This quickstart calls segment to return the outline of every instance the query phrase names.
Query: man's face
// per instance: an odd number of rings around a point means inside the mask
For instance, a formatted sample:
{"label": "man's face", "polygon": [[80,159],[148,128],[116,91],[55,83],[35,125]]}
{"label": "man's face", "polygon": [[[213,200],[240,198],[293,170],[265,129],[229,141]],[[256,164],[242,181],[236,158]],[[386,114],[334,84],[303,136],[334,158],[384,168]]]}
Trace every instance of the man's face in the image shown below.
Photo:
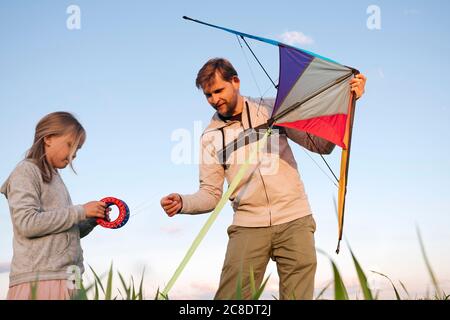
{"label": "man's face", "polygon": [[225,117],[229,117],[234,115],[237,105],[239,94],[240,81],[238,77],[234,77],[229,81],[225,81],[220,74],[221,73],[216,72],[215,77],[211,84],[204,87],[203,90],[209,104],[221,115]]}

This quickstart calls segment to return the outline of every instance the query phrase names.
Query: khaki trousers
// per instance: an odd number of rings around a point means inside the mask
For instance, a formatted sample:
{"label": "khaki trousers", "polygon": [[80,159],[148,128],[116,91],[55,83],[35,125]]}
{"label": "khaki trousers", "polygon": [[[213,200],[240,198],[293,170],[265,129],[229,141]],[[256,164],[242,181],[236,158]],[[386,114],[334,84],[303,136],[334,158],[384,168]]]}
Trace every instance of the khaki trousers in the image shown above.
{"label": "khaki trousers", "polygon": [[314,279],[317,265],[314,238],[316,225],[312,214],[283,224],[266,227],[246,227],[231,225],[228,229],[229,240],[218,291],[216,292],[215,299],[236,299],[240,278],[241,295],[242,299],[251,299],[250,268],[253,271],[256,289],[261,285],[269,259],[275,260],[280,281],[279,286],[280,299],[305,299],[309,300],[313,299]]}

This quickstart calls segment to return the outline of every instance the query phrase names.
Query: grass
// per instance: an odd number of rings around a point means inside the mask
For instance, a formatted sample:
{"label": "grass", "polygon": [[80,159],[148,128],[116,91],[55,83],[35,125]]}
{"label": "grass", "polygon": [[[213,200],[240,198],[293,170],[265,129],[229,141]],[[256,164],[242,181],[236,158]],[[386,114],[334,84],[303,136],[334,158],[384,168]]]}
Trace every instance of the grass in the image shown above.
{"label": "grass", "polygon": [[[107,273],[100,276],[90,265],[89,267],[94,277],[94,281],[86,288],[81,283],[81,288],[73,298],[75,300],[88,300],[89,296],[94,300],[145,300],[143,288],[144,275],[145,269],[142,274],[138,286],[136,286],[133,276],[127,281],[119,271],[115,273],[113,269],[113,264],[112,262]],[[330,262],[333,274],[333,278],[319,293],[314,299],[321,299],[331,286],[334,288],[334,300],[350,300],[348,291],[337,265],[331,256],[322,250],[318,249],[318,252],[326,256]],[[419,228],[417,228],[417,233],[423,258],[434,289],[432,295],[427,294],[423,299],[444,300],[450,300],[450,295],[445,293],[442,289],[429,261]],[[356,257],[353,251],[347,243],[359,283],[359,289],[362,294],[361,298],[365,300],[378,300],[378,292],[374,293],[368,282],[366,273]],[[391,286],[396,300],[412,299],[405,285],[399,280],[397,285],[386,275],[377,271],[371,270],[370,272],[388,280]],[[251,267],[249,273],[250,300],[256,300],[260,299],[268,282],[270,275],[257,287],[253,270]],[[242,282],[241,276],[237,278],[236,293],[233,299],[242,300],[245,295],[243,291],[244,286]],[[169,300],[169,294],[163,295],[159,289],[153,299]],[[113,291],[114,274],[117,274],[121,287]],[[31,298],[36,300],[37,288],[37,283],[33,283]]]}
{"label": "grass", "polygon": [[[426,252],[419,228],[417,228],[417,232],[421,250],[427,269],[434,287],[434,294],[432,299],[439,300],[450,300],[450,295],[446,294],[441,288],[429,261]],[[368,283],[366,275],[355,255],[347,242],[359,282],[360,290],[362,292],[364,300],[374,300],[378,299],[378,294],[374,294]],[[319,249],[318,251],[326,256],[329,260],[332,267],[334,279],[332,282],[334,283],[334,300],[348,300],[349,298],[347,290],[341,275],[334,260],[325,252]],[[393,291],[397,300],[403,300],[399,290],[397,288],[392,280],[386,275],[377,271],[371,271],[371,272],[387,279],[390,283],[393,289]],[[399,283],[403,290],[407,295],[407,299],[411,299],[410,295],[404,284],[400,280]],[[329,283],[320,293],[316,299],[320,298],[329,286]],[[430,299],[428,295],[423,299]]]}
{"label": "grass", "polygon": [[86,288],[82,285],[75,296],[72,298],[75,300],[88,300],[88,294],[92,289],[94,291],[92,300],[144,300],[143,282],[145,269],[142,274],[138,288],[135,285],[134,278],[131,276],[128,284],[121,273],[117,272],[122,288],[117,290],[113,298],[113,277],[114,279],[113,263],[111,263],[109,270],[107,274],[107,279],[105,285],[101,280],[105,275],[99,276],[90,265],[89,267],[94,276],[94,282],[92,283]]}

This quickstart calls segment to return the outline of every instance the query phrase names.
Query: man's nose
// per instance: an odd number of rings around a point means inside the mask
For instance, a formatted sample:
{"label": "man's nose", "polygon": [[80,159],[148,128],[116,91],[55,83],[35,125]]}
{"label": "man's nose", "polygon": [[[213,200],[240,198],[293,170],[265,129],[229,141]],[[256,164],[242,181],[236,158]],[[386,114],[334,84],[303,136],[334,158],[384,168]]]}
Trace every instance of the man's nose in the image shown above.
{"label": "man's nose", "polygon": [[210,96],[210,103],[214,105],[218,102],[218,96],[213,94]]}

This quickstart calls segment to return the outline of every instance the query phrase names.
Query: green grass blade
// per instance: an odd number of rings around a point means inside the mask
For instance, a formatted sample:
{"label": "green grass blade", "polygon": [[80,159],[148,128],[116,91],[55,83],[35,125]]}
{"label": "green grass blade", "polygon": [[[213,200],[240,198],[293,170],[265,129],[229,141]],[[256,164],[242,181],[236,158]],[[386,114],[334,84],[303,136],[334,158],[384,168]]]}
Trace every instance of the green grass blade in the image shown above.
{"label": "green grass blade", "polygon": [[328,258],[331,263],[333,271],[334,279],[334,292],[335,300],[347,300],[349,299],[347,291],[339,271],[333,259],[324,251],[320,249],[317,249],[318,252],[323,254]]}
{"label": "green grass blade", "polygon": [[113,274],[113,263],[111,263],[110,269],[108,275],[107,286],[105,296],[105,300],[111,300],[112,298],[112,292]]}
{"label": "green grass blade", "polygon": [[140,283],[138,296],[138,300],[143,300],[143,282],[144,278],[145,268],[144,268],[141,279]]}
{"label": "green grass blade", "polygon": [[252,297],[253,300],[259,300],[265,288],[270,277],[270,274],[269,274],[266,279],[265,279],[260,287]]}
{"label": "green grass blade", "polygon": [[348,294],[343,281],[341,277],[338,269],[334,262],[332,260],[332,265],[334,277],[335,296],[335,300],[347,300],[349,299]]}
{"label": "green grass blade", "polygon": [[98,284],[96,279],[94,279],[95,290],[94,299],[95,300],[99,300],[99,293]]}
{"label": "green grass blade", "polygon": [[122,298],[122,300],[129,300],[125,298],[127,297],[123,296],[125,295],[121,293],[123,292],[118,288],[117,290],[119,293],[119,294]]}
{"label": "green grass blade", "polygon": [[93,284],[92,284],[86,289],[83,284],[82,282],[80,285],[80,289],[77,290],[74,296],[71,297],[71,300],[88,300],[87,293],[93,286]]}
{"label": "green grass blade", "polygon": [[439,300],[443,298],[441,289],[440,288],[439,284],[435,275],[433,271],[430,263],[427,257],[427,256],[420,232],[419,227],[416,227],[417,232],[422,253],[423,257],[425,261],[428,272],[431,278],[436,292],[435,294]]}
{"label": "green grass blade", "polygon": [[386,275],[382,273],[375,271],[370,271],[372,272],[386,278],[387,279],[388,279],[392,286],[394,290],[396,297],[397,300],[402,300],[400,295],[399,294],[399,293],[391,279]]}
{"label": "green grass blade", "polygon": [[241,270],[238,276],[236,288],[236,294],[234,298],[236,300],[242,300],[243,295],[242,292],[243,291],[242,284],[242,272]]}
{"label": "green grass blade", "polygon": [[82,284],[81,283],[81,288],[77,291],[76,295],[73,298],[73,300],[88,300],[87,294],[86,290]]}
{"label": "green grass blade", "polygon": [[135,289],[134,279],[135,278],[131,277],[131,286],[132,290],[131,297],[132,300],[136,300],[137,296]]}
{"label": "green grass blade", "polygon": [[400,281],[399,282],[400,284],[403,289],[407,295],[408,297],[408,299],[410,299],[410,295],[405,285]]}
{"label": "green grass blade", "polygon": [[329,281],[327,285],[322,289],[316,297],[315,300],[319,300],[320,298],[326,291],[331,285],[333,282],[334,281]]}
{"label": "green grass blade", "polygon": [[89,300],[87,294],[92,288],[96,287],[97,295],[97,300],[98,298],[98,289],[96,281],[96,279],[94,279],[94,282],[90,284],[86,289],[84,286],[82,281],[80,284],[80,289],[78,289],[73,297],[71,297],[71,300]]}
{"label": "green grass blade", "polygon": [[31,284],[31,300],[37,300],[37,293],[38,281],[33,281]]}
{"label": "green grass blade", "polygon": [[127,285],[121,273],[118,271],[119,278],[121,282],[123,288],[126,295],[125,299],[128,300],[130,299],[130,289]]}
{"label": "green grass blade", "polygon": [[365,300],[374,300],[372,293],[367,281],[367,278],[361,266],[355,256],[347,242],[355,267],[364,297]]}
{"label": "green grass blade", "polygon": [[136,300],[135,290],[133,277],[131,276],[130,284],[128,293],[127,294],[127,300]]}
{"label": "green grass blade", "polygon": [[91,270],[101,289],[103,293],[104,295],[105,293],[105,291],[99,276],[97,274],[91,266],[89,264],[89,267]]}
{"label": "green grass blade", "polygon": [[167,294],[163,294],[160,290],[159,287],[158,287],[154,300],[161,300],[159,299],[165,300],[169,300],[169,296]]}
{"label": "green grass blade", "polygon": [[379,298],[380,290],[376,290],[374,296],[374,300],[378,300]]}

